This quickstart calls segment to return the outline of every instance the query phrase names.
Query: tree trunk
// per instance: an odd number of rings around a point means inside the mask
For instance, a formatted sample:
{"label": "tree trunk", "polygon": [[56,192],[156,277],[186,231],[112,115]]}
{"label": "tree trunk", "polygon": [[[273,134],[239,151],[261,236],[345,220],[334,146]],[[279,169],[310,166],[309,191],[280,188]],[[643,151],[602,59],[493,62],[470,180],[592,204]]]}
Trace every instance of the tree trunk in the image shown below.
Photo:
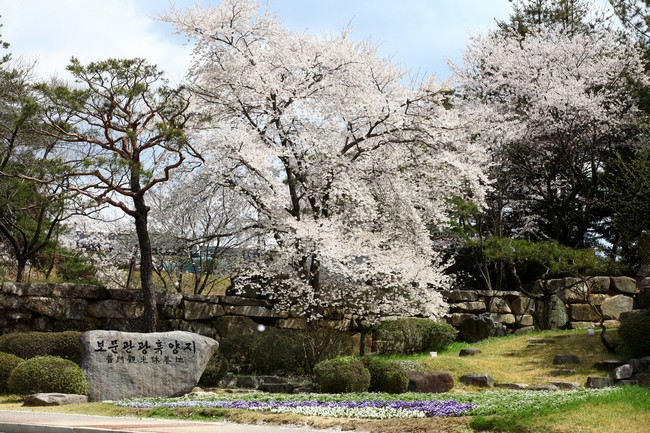
{"label": "tree trunk", "polygon": [[136,211],[134,217],[140,252],[140,269],[141,289],[143,294],[144,304],[144,312],[142,332],[155,332],[156,330],[158,316],[157,311],[155,289],[152,282],[153,268],[153,260],[147,220],[149,208],[146,205],[143,197],[137,197],[133,199]]}
{"label": "tree trunk", "polygon": [[16,283],[20,283],[24,281],[24,275],[26,267],[27,259],[25,258],[19,258],[18,257],[17,262]]}
{"label": "tree trunk", "polygon": [[360,333],[359,354],[361,357],[365,356],[366,351],[365,342],[367,336],[369,332],[369,328],[362,326],[361,329]]}
{"label": "tree trunk", "polygon": [[319,316],[321,312],[321,308],[319,304],[321,292],[320,271],[320,261],[316,254],[312,254],[311,259],[311,263],[309,269],[309,274],[308,279],[314,293],[313,297],[315,305],[310,308],[309,316],[313,320],[314,308]]}
{"label": "tree trunk", "polygon": [[552,321],[552,295],[545,292],[544,292],[542,300],[543,302],[542,321],[542,330],[551,330],[553,326]]}

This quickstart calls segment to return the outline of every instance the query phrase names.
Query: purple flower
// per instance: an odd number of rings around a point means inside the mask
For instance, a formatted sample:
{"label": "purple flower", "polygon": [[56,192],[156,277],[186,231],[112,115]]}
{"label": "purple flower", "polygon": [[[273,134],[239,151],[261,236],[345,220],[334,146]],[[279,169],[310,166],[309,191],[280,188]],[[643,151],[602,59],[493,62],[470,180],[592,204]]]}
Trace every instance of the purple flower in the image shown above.
{"label": "purple flower", "polygon": [[348,401],[336,402],[320,402],[315,400],[301,401],[284,401],[270,402],[248,401],[207,401],[186,400],[182,401],[152,403],[150,402],[142,402],[120,403],[120,404],[138,408],[165,407],[213,407],[235,409],[258,410],[272,410],[280,408],[300,408],[309,407],[332,408],[347,408],[351,409],[364,408],[375,408],[379,409],[386,408],[405,411],[422,412],[428,417],[439,416],[443,417],[458,416],[476,407],[475,405],[466,403],[459,403],[453,400],[443,401],[422,400],[416,401],[390,400],[385,401],[381,400]]}

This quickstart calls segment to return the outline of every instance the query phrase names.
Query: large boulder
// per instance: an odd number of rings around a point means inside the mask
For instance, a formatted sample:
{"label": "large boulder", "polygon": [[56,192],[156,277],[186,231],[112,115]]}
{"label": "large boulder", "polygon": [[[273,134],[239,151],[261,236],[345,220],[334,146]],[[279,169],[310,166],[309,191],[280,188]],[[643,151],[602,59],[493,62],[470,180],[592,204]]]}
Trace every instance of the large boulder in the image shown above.
{"label": "large boulder", "polygon": [[470,301],[464,302],[454,303],[450,304],[450,309],[454,312],[476,313],[480,313],[486,311],[486,303],[483,301]]}
{"label": "large boulder", "polygon": [[611,284],[610,288],[616,292],[624,294],[628,294],[633,295],[637,293],[637,284],[635,279],[630,277],[622,276],[617,277],[611,277]]}
{"label": "large boulder", "polygon": [[532,314],[535,309],[535,304],[534,300],[526,297],[518,297],[511,301],[511,309],[513,314],[518,315]]}
{"label": "large boulder", "polygon": [[634,373],[633,367],[629,364],[625,364],[616,368],[610,372],[610,377],[617,381],[631,378]]}
{"label": "large boulder", "polygon": [[24,401],[24,406],[28,407],[47,406],[56,406],[72,404],[82,404],[88,402],[88,397],[84,395],[74,394],[52,393],[38,393],[26,397]]}
{"label": "large boulder", "polygon": [[183,302],[184,319],[189,320],[202,320],[211,319],[222,316],[225,314],[223,306],[218,304],[206,302],[205,301],[201,302],[185,300]]}
{"label": "large boulder", "polygon": [[209,360],[218,348],[218,343],[214,339],[183,331],[176,331],[161,333],[131,333],[115,331],[87,331],[81,337],[83,357],[81,366],[89,383],[89,401],[115,400],[139,397],[166,397],[179,396],[190,392],[197,384]]}
{"label": "large boulder", "polygon": [[413,392],[430,393],[442,393],[450,391],[454,385],[454,380],[450,373],[442,372],[408,371],[408,377],[409,379],[408,390]]}
{"label": "large boulder", "polygon": [[587,282],[589,289],[590,294],[606,294],[610,292],[611,281],[609,277],[603,276],[597,276],[590,278]]}
{"label": "large boulder", "polygon": [[487,307],[489,312],[492,313],[504,314],[508,314],[512,312],[511,308],[507,301],[501,298],[494,297],[489,300]]}
{"label": "large boulder", "polygon": [[612,379],[609,377],[588,377],[585,384],[585,388],[592,389],[596,389],[610,387],[614,384]]}
{"label": "large boulder", "polygon": [[493,378],[487,374],[467,374],[460,377],[459,380],[463,383],[467,385],[479,387],[493,387],[495,382]]}
{"label": "large boulder", "polygon": [[466,318],[460,323],[459,330],[459,336],[463,341],[471,343],[476,342],[491,337],[506,336],[506,329],[504,325],[496,321],[488,315],[481,315],[479,316],[471,316]]}
{"label": "large boulder", "polygon": [[570,312],[572,321],[579,322],[596,322],[600,321],[600,315],[598,311],[594,306],[587,304],[571,304],[570,308]]}
{"label": "large boulder", "polygon": [[536,303],[535,316],[536,322],[540,324],[544,327],[548,325],[549,329],[561,329],[565,327],[569,321],[568,313],[564,303],[558,296],[552,295],[548,301],[548,308],[544,309],[544,302],[540,300]]}
{"label": "large boulder", "polygon": [[618,295],[607,299],[602,302],[601,309],[603,314],[605,318],[610,319],[619,319],[620,315],[625,312],[633,311],[633,300],[631,297],[624,295]]}

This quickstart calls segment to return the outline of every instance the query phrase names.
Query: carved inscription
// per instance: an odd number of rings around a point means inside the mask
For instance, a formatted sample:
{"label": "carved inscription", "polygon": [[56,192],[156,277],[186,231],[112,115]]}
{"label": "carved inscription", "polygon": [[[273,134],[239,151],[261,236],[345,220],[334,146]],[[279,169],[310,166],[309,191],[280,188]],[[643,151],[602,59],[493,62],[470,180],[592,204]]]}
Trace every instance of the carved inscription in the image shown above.
{"label": "carved inscription", "polygon": [[108,364],[118,363],[141,364],[151,363],[156,364],[162,363],[168,365],[172,364],[185,363],[187,356],[196,354],[196,341],[192,340],[188,341],[173,340],[173,342],[165,343],[158,338],[154,341],[144,340],[108,340],[99,339],[95,341],[94,353],[103,357],[103,361]]}

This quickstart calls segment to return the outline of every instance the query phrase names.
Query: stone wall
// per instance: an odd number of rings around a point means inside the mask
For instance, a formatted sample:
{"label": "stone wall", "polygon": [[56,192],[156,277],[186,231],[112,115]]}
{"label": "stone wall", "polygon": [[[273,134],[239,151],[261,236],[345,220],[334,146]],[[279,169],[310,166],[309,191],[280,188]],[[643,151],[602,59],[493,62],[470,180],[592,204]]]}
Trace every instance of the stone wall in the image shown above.
{"label": "stone wall", "polygon": [[[639,280],[627,277],[594,277],[586,281],[574,278],[548,280],[545,292],[550,294],[547,310],[549,315],[548,320],[554,329],[569,329],[594,328],[600,321],[602,315],[606,327],[618,327],[621,314],[636,309],[650,307],[650,278]],[[450,307],[450,314],[447,321],[457,328],[467,319],[478,316],[487,317],[495,322],[501,323],[506,326],[507,332],[524,332],[543,327],[543,301],[524,296],[518,292],[507,292],[480,290],[456,290],[442,292]],[[542,294],[541,282],[537,282],[529,289],[534,294]]]}
{"label": "stone wall", "polygon": [[[109,289],[100,286],[65,284],[18,284],[4,282],[0,290],[0,334],[18,331],[106,330],[139,331],[144,308],[140,291]],[[261,326],[294,329],[306,328],[306,321],[300,317],[275,311],[269,300],[242,296],[206,296],[163,292],[158,294],[159,331],[183,330],[215,338],[226,335],[256,332]],[[625,277],[596,277],[587,285],[574,279],[550,280],[549,285],[555,293],[552,297],[551,321],[556,328],[579,328],[594,327],[602,313],[606,318],[606,325],[612,327],[618,326],[621,313],[637,308],[648,308],[650,304],[650,277],[640,281]],[[443,291],[444,298],[450,303],[449,323],[457,327],[467,318],[487,318],[505,325],[506,332],[525,332],[540,327],[542,306],[540,302],[527,298],[519,293],[475,290]],[[327,328],[358,333],[360,318],[349,315],[331,315],[320,323]]]}
{"label": "stone wall", "polygon": [[[140,330],[144,308],[141,291],[110,289],[91,285],[38,283],[22,284],[3,282],[0,291],[0,334],[18,331],[113,330],[131,332]],[[235,296],[206,296],[165,292],[159,292],[157,302],[159,316],[158,331],[184,330],[215,338],[225,335],[255,332],[262,326],[295,329],[306,328],[306,321],[302,318],[273,310],[271,302],[264,299]],[[348,331],[356,331],[358,320],[350,315],[342,316],[333,316],[322,322],[323,327]]]}

